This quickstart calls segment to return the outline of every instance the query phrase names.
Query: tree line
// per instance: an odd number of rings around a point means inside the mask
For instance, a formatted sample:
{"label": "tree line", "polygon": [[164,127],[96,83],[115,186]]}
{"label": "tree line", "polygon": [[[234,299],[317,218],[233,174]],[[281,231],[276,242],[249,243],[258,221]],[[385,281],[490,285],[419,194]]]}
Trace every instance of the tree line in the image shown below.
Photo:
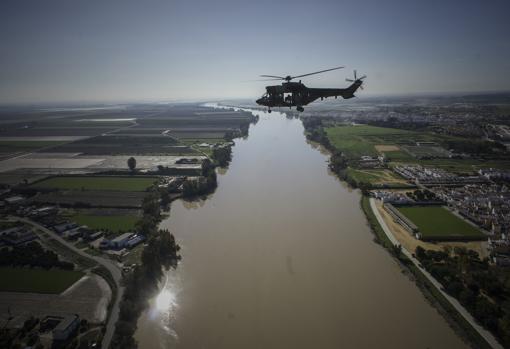
{"label": "tree line", "polygon": [[137,344],[133,336],[136,330],[136,325],[139,317],[148,304],[148,300],[154,295],[158,288],[158,284],[162,278],[164,270],[176,266],[180,257],[177,253],[180,249],[173,235],[167,230],[158,230],[158,225],[161,220],[161,193],[153,189],[144,199],[142,203],[142,217],[137,224],[137,229],[146,236],[148,240],[147,245],[142,252],[141,261],[130,273],[126,275],[123,281],[125,288],[124,294],[120,304],[120,311],[111,345],[112,348],[136,348]]}
{"label": "tree line", "polygon": [[508,273],[497,266],[490,265],[488,259],[481,260],[476,252],[462,247],[446,248],[442,251],[426,250],[419,246],[415,250],[415,255],[425,269],[444,286],[446,292],[457,299],[484,327],[492,332],[501,340],[505,347],[510,347],[510,296],[508,284],[510,280]]}

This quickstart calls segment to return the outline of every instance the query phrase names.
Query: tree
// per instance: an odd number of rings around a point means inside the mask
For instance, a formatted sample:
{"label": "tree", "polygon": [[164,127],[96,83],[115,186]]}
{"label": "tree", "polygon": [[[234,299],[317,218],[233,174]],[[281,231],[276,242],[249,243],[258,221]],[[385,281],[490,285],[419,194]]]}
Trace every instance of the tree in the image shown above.
{"label": "tree", "polygon": [[136,159],[134,157],[130,157],[127,161],[128,168],[132,171],[134,171],[136,167]]}

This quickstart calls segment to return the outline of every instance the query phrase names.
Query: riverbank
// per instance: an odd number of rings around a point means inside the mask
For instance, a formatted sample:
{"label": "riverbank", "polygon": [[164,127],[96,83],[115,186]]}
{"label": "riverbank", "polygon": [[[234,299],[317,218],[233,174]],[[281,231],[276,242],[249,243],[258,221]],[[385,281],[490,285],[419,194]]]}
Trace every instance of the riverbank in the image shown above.
{"label": "riverbank", "polygon": [[495,338],[487,331],[477,324],[473,318],[454,298],[449,296],[442,290],[442,286],[420,266],[418,261],[406,250],[399,249],[402,253],[395,254],[395,246],[400,246],[398,242],[391,234],[388,228],[384,229],[381,225],[382,218],[376,216],[375,207],[370,201],[374,199],[365,195],[361,197],[360,205],[379,243],[396,257],[403,269],[411,274],[416,284],[430,302],[449,322],[456,331],[464,338],[477,348],[502,348]]}
{"label": "riverbank", "polygon": [[[487,332],[481,328],[475,329],[466,317],[471,317],[468,312],[464,310],[464,314],[459,313],[458,309],[452,305],[452,299],[445,298],[441,289],[435,286],[430,279],[426,277],[423,270],[413,263],[402,251],[402,247],[392,236],[388,236],[380,224],[369,202],[368,191],[369,185],[363,182],[361,186],[362,192],[362,196],[360,205],[375,237],[374,240],[386,249],[398,260],[401,267],[412,275],[415,282],[424,295],[438,310],[453,327],[459,335],[477,348],[498,348],[499,343],[489,333],[491,344],[480,334],[482,330],[487,337]],[[330,158],[329,167],[339,179],[344,181],[354,189],[360,186],[359,182],[353,180],[349,173],[349,160],[330,143],[327,135],[322,128],[312,120],[303,121],[306,132],[306,136],[309,140],[320,143],[329,153]]]}

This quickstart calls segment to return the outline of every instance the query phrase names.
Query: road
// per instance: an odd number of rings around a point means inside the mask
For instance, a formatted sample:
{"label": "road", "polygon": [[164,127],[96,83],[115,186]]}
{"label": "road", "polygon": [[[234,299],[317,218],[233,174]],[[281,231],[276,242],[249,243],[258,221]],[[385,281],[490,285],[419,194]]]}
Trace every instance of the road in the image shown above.
{"label": "road", "polygon": [[119,305],[123,295],[124,289],[121,285],[122,273],[119,267],[111,260],[101,257],[91,255],[81,250],[58,235],[51,230],[31,220],[20,217],[14,217],[15,220],[20,221],[33,226],[47,234],[73,252],[85,258],[90,259],[104,267],[109,271],[116,285],[117,290],[117,294],[106,325],[106,331],[103,338],[101,348],[105,349],[109,348],[113,335],[115,329],[115,325],[118,319],[119,313]]}
{"label": "road", "polygon": [[[438,281],[421,266],[419,262],[409,251],[402,247],[402,253],[412,261],[413,263],[420,271],[449,302],[456,310],[478,333],[493,349],[504,349],[501,345],[491,333],[478,324],[476,320],[471,315],[456,299],[444,292],[443,287]],[[376,206],[374,198],[370,198],[370,206],[379,223],[386,235],[393,245],[400,245],[397,239],[393,235],[393,234],[381,216]]]}

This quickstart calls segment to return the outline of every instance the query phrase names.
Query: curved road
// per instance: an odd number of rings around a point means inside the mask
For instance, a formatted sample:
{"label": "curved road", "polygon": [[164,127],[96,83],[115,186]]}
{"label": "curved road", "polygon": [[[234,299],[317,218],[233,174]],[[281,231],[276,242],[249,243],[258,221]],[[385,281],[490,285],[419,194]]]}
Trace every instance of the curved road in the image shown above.
{"label": "curved road", "polygon": [[122,274],[120,268],[111,260],[96,256],[90,255],[81,250],[58,235],[51,230],[31,220],[20,217],[12,217],[16,220],[29,224],[46,233],[72,251],[82,257],[90,259],[104,267],[109,271],[117,287],[117,294],[106,325],[106,331],[103,338],[101,346],[104,349],[108,348],[112,339],[115,327],[119,314],[119,305],[123,295],[124,289],[121,285]]}
{"label": "curved road", "polygon": [[[504,349],[501,345],[491,333],[478,324],[476,320],[471,315],[457,300],[443,291],[443,286],[430,274],[423,268],[421,266],[419,262],[409,251],[402,247],[402,251],[413,263],[421,272],[436,288],[464,318],[493,349]],[[391,241],[393,245],[401,245],[393,235],[391,231],[385,223],[376,206],[374,198],[370,198],[370,206],[380,225],[390,241]]]}

